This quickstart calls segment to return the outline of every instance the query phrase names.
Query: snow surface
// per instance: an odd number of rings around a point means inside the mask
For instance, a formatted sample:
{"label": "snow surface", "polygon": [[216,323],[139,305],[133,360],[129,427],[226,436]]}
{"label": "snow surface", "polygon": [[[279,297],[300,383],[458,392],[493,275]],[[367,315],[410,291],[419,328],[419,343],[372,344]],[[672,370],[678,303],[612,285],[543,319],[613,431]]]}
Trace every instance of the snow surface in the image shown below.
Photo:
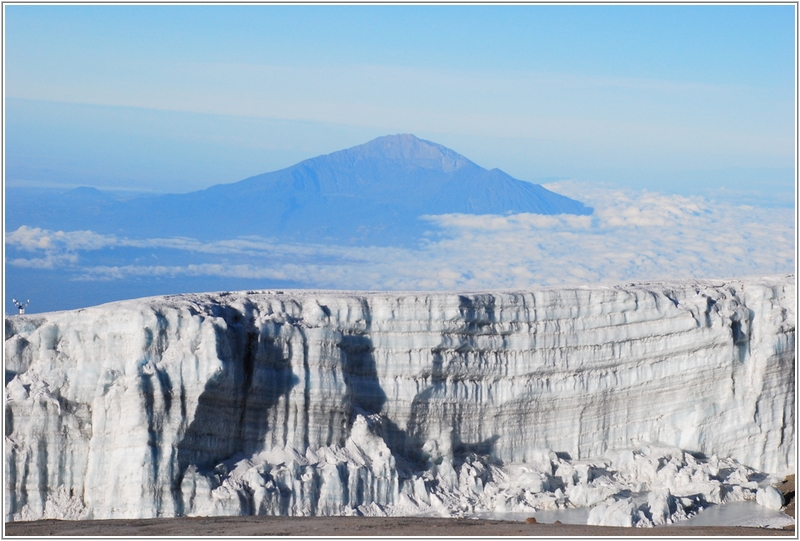
{"label": "snow surface", "polygon": [[768,509],[777,505],[769,486],[795,470],[794,379],[795,279],[793,275],[739,281],[652,283],[537,290],[532,292],[438,293],[271,291],[171,296],[117,302],[83,310],[6,317],[6,520],[154,517],[184,515],[323,515],[338,514],[464,516],[588,508],[588,524],[651,526],[679,521],[717,504],[757,499]]}

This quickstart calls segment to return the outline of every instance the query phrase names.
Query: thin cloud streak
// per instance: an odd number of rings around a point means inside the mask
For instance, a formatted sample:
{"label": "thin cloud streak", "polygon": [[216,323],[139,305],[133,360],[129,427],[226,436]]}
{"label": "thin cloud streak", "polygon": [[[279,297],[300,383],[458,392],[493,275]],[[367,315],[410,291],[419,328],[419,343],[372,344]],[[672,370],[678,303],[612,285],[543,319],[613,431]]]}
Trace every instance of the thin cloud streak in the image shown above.
{"label": "thin cloud streak", "polygon": [[[125,67],[125,73],[107,72],[88,90],[82,79],[60,81],[57,86],[49,79],[9,81],[8,97],[67,103],[130,107],[154,110],[354,126],[383,131],[392,130],[555,141],[597,151],[629,152],[632,147],[653,157],[669,148],[671,153],[694,154],[699,150],[736,157],[737,151],[789,159],[793,154],[791,123],[779,127],[747,124],[742,116],[718,116],[703,122],[682,110],[690,103],[698,111],[742,109],[751,110],[777,98],[786,100],[790,94],[740,85],[711,84],[626,77],[598,77],[579,74],[545,73],[518,70],[498,73],[438,70],[392,66],[361,65],[330,68],[271,65],[149,62]],[[142,76],[131,78],[131,69]]]}
{"label": "thin cloud streak", "polygon": [[[326,245],[306,244],[281,244],[274,240],[255,236],[209,242],[202,242],[197,239],[184,237],[137,239],[98,234],[91,231],[54,231],[26,226],[22,226],[16,230],[6,234],[6,244],[28,252],[43,251],[50,253],[72,253],[94,251],[115,247],[176,250],[204,254],[254,256],[252,257],[280,256],[325,257],[346,257],[358,260],[370,260],[361,249]],[[394,249],[386,249],[390,252]]]}

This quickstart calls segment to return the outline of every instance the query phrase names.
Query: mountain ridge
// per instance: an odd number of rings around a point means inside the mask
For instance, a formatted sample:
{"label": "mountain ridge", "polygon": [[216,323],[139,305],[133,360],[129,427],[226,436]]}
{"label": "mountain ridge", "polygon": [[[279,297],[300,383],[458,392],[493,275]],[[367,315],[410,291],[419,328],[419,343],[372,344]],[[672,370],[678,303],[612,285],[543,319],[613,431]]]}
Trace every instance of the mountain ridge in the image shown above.
{"label": "mountain ridge", "polygon": [[[410,133],[379,137],[360,145],[307,159],[286,168],[184,194],[169,194],[122,201],[101,199],[91,190],[72,190],[69,197],[21,213],[11,209],[7,224],[10,230],[23,225],[65,230],[86,229],[102,233],[139,237],[184,236],[209,240],[251,235],[277,238],[284,241],[368,245],[413,245],[433,226],[419,216],[456,213],[479,214],[536,213],[541,214],[590,214],[593,210],[579,202],[547,190],[539,185],[515,179],[499,169],[484,169],[460,154],[437,143],[420,139]],[[77,201],[85,195],[85,204]]]}

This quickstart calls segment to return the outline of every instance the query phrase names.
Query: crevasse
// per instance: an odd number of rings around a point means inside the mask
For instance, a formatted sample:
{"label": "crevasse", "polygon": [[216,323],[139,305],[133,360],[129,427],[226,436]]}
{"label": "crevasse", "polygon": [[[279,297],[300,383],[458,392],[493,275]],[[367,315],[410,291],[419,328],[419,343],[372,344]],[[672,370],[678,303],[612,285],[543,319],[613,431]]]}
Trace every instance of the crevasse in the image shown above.
{"label": "crevasse", "polygon": [[745,280],[668,282],[482,293],[267,291],[167,296],[119,302],[80,310],[6,317],[6,387],[5,520],[43,518],[118,518],[235,514],[434,514],[447,516],[591,506],[590,523],[647,526],[687,518],[709,504],[753,498],[770,477],[794,472],[795,277],[791,275]]}

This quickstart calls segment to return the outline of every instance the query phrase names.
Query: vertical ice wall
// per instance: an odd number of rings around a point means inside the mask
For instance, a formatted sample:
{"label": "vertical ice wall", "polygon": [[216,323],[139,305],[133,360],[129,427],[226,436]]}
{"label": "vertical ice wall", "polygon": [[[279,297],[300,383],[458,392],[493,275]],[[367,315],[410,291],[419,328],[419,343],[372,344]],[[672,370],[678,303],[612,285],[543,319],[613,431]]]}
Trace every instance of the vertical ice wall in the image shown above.
{"label": "vertical ice wall", "polygon": [[[581,475],[557,476],[559,466],[650,443],[688,450],[699,456],[731,458],[744,465],[778,475],[794,471],[795,276],[743,281],[657,283],[493,293],[248,292],[164,297],[121,302],[81,310],[6,318],[6,520],[46,517],[73,518],[147,517],[192,514],[334,514],[435,504],[458,486],[485,500],[492,467],[498,480],[516,465],[536,465],[536,475],[516,479],[531,494],[565,493]],[[573,491],[572,501],[591,505],[597,499]],[[591,482],[588,464],[583,484]]]}

